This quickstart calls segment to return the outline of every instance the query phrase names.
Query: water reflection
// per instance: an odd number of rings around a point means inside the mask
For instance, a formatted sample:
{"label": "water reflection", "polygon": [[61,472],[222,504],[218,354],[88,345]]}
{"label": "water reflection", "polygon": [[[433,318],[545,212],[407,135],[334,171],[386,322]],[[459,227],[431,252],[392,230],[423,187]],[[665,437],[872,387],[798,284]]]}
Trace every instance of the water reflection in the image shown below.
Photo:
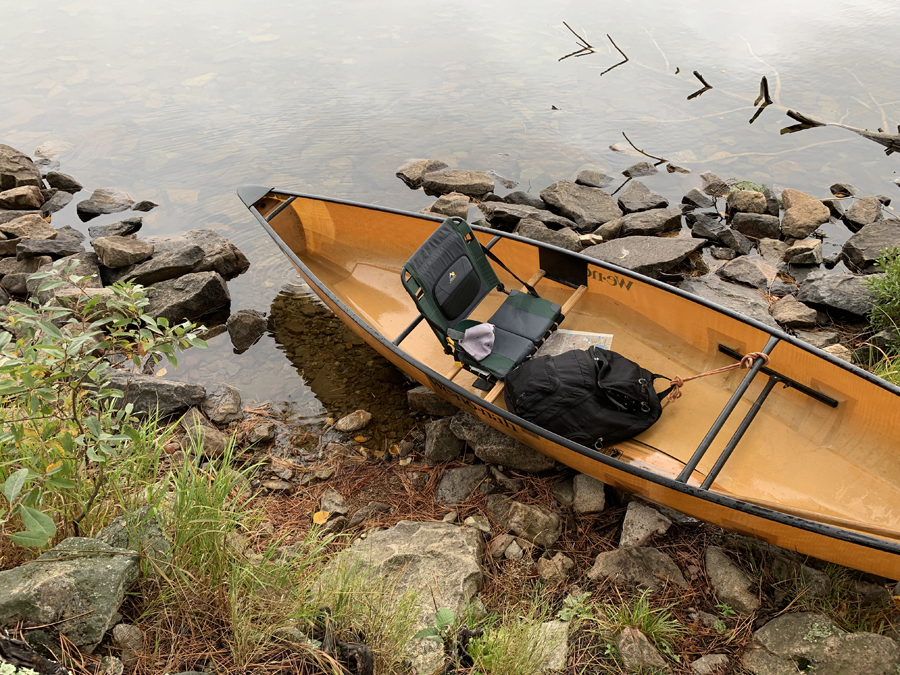
{"label": "water reflection", "polygon": [[[699,184],[699,170],[778,187],[793,187],[824,197],[831,183],[850,181],[864,194],[892,193],[897,164],[876,145],[847,131],[829,127],[780,136],[787,109],[865,129],[895,129],[900,116],[899,63],[889,50],[900,15],[900,4],[842,0],[734,3],[632,1],[620,3],[547,2],[489,3],[473,0],[437,5],[406,0],[293,3],[282,0],[215,0],[89,3],[76,0],[56,6],[6,2],[4,8],[0,140],[29,153],[46,143],[63,171],[77,177],[87,188],[117,187],[161,205],[145,216],[143,232],[150,236],[209,226],[233,240],[251,259],[251,270],[229,284],[233,308],[268,309],[293,270],[233,195],[241,183],[263,183],[417,211],[433,200],[397,181],[392,172],[408,157],[436,157],[455,167],[492,170],[533,193],[588,166],[607,172],[620,170],[637,160],[609,149],[626,132],[640,148],[695,171],[689,175],[661,173],[646,179],[647,186],[674,201]],[[179,376],[230,380],[252,398],[315,400],[304,379],[269,337],[241,356],[231,354],[224,335],[204,355],[187,355]],[[762,76],[767,78],[773,103],[749,126]],[[559,61],[573,46],[567,24],[592,47],[592,53]],[[83,229],[72,204],[54,216],[54,225]],[[841,225],[829,225],[825,255],[834,251],[848,234]],[[688,102],[697,87],[696,69],[714,88]],[[121,219],[115,215],[98,218],[96,224]]]}

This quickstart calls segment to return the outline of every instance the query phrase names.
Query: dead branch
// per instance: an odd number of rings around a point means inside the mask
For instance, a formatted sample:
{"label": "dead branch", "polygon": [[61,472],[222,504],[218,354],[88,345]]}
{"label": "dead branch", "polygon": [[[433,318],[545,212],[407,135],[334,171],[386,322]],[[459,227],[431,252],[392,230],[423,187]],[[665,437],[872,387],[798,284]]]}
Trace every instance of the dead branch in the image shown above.
{"label": "dead branch", "polygon": [[595,53],[594,48],[587,41],[587,40],[579,35],[564,21],[563,23],[576,38],[580,47],[579,49],[560,58],[558,61],[561,61],[573,56],[583,56],[589,54]]}
{"label": "dead branch", "polygon": [[713,88],[703,77],[697,70],[693,71],[693,75],[704,85],[704,87],[711,89]]}
{"label": "dead branch", "polygon": [[607,37],[611,43],[616,49],[622,55],[623,59],[621,62],[615,64],[609,68],[601,72],[600,76],[602,76],[614,69],[628,62],[630,58],[618,47],[608,33]]}
{"label": "dead branch", "polygon": [[765,105],[771,105],[773,101],[770,96],[769,92],[768,83],[766,76],[763,76],[760,83],[760,90],[759,95],[754,102],[754,106],[759,105],[760,101],[764,101]]}
{"label": "dead branch", "polygon": [[886,133],[881,131],[875,132],[838,123],[826,122],[789,109],[786,114],[799,123],[782,129],[781,135],[816,127],[831,126],[846,129],[885,147],[885,154],[889,155],[895,152],[900,152],[900,133],[896,135]]}
{"label": "dead branch", "polygon": [[658,161],[659,163],[663,163],[668,161],[666,159],[652,155],[637,147],[628,137],[624,132],[622,132],[625,139],[636,151],[642,154],[647,157],[651,158]]}

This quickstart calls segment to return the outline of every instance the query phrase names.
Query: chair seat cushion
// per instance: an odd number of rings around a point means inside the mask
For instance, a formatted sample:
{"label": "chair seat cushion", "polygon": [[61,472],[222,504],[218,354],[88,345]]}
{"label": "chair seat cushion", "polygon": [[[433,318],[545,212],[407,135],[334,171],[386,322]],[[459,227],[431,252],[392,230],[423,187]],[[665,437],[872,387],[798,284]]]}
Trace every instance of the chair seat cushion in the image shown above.
{"label": "chair seat cushion", "polygon": [[535,344],[539,344],[546,336],[559,315],[562,307],[543,298],[538,298],[523,292],[512,290],[504,302],[487,322],[505,331],[530,340]]}
{"label": "chair seat cushion", "polygon": [[[503,379],[513,367],[520,364],[535,351],[535,346],[532,341],[509,332],[495,326],[494,333],[494,343],[490,355],[480,361],[476,361],[463,352],[458,352],[458,356],[470,365],[485,370],[499,379]],[[464,330],[477,322],[466,320],[455,326],[456,330]]]}

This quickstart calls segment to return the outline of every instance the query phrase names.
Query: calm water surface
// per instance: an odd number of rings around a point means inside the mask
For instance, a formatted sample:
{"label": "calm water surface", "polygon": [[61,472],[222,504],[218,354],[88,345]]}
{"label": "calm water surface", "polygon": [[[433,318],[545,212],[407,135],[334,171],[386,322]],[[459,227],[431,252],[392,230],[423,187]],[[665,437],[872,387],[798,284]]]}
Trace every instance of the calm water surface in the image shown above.
{"label": "calm water surface", "polygon": [[[201,227],[215,228],[240,246],[253,262],[250,271],[230,283],[234,309],[257,308],[302,316],[305,301],[295,273],[251,219],[233,192],[242,183],[261,183],[413,210],[432,202],[424,193],[410,191],[392,174],[409,157],[437,157],[454,167],[493,170],[533,193],[586,167],[618,171],[638,160],[610,149],[626,133],[639,147],[694,170],[690,176],[658,174],[645,182],[673,200],[700,183],[698,171],[826,195],[829,184],[846,179],[868,194],[896,195],[897,161],[878,146],[844,130],[825,127],[781,136],[788,108],[858,127],[896,130],[900,119],[900,58],[893,47],[900,18],[900,3],[845,0],[734,3],[634,1],[604,2],[417,2],[400,0],[311,2],[210,0],[22,3],[4,0],[1,72],[0,141],[30,153],[44,145],[87,189],[114,186],[161,205],[145,217],[145,234],[164,234]],[[226,335],[214,339],[208,351],[186,355],[179,377],[236,384],[248,400],[291,400],[306,416],[320,417],[335,405],[309,387],[305,374],[328,355],[328,340],[300,349],[275,331],[241,356],[233,354]],[[761,76],[767,76],[775,103],[750,124]],[[558,60],[579,47],[564,21],[596,48],[594,54]],[[82,228],[72,206],[54,216],[54,224]],[[690,101],[686,98],[700,87],[695,69],[715,88]],[[629,56],[629,62],[603,74],[621,59],[606,34]],[[833,225],[825,242],[839,242],[848,235]],[[366,368],[373,353],[361,352],[352,368]],[[93,222],[118,221],[120,213]]]}

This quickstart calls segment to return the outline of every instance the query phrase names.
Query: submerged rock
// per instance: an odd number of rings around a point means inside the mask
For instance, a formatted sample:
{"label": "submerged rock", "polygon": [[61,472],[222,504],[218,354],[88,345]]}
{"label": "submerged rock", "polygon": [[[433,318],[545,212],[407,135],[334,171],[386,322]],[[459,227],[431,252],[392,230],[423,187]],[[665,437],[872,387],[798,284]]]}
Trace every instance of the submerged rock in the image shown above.
{"label": "submerged rock", "polygon": [[435,159],[409,159],[398,168],[395,174],[400,179],[411,189],[419,189],[422,185],[423,176],[428,173],[441,171],[449,166],[445,163]]}
{"label": "submerged rock", "polygon": [[102,188],[94,190],[90,198],[78,203],[76,207],[77,212],[82,221],[87,221],[100,215],[120,212],[129,209],[134,203],[128,194],[120,190],[112,188]]}
{"label": "submerged rock", "polygon": [[450,169],[450,170],[425,173],[422,177],[422,186],[426,194],[437,196],[455,192],[472,197],[479,198],[488,193],[493,192],[494,188],[494,182],[490,175],[483,171]]}

